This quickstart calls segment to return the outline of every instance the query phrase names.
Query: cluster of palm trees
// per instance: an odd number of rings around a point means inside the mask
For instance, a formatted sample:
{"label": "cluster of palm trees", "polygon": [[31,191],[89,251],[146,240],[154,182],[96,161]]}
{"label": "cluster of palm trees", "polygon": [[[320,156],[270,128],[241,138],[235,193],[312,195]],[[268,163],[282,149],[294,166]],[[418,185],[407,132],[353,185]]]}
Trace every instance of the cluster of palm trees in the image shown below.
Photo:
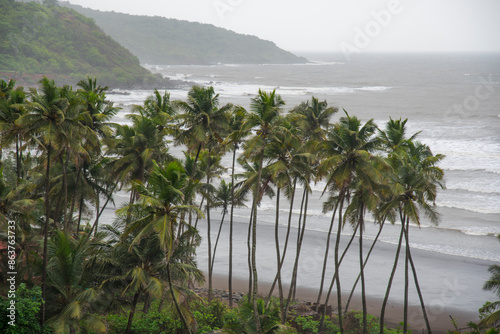
{"label": "cluster of palm trees", "polygon": [[[324,212],[332,212],[317,302],[328,304],[334,287],[337,299],[337,320],[342,333],[345,313],[339,272],[347,249],[340,249],[340,232],[350,223],[359,239],[359,260],[364,332],[367,326],[364,268],[371,252],[363,255],[363,233],[366,215],[371,215],[382,231],[385,221],[401,223],[401,232],[392,273],[390,277],[380,319],[382,334],[385,310],[402,246],[405,250],[405,296],[404,333],[408,328],[407,313],[410,267],[425,316],[425,308],[409,246],[409,223],[420,224],[422,213],[436,223],[438,218],[433,205],[438,187],[442,187],[443,171],[437,166],[443,156],[433,154],[427,146],[406,135],[406,120],[390,120],[382,130],[371,120],[365,123],[346,113],[335,122],[331,119],[339,110],[313,98],[285,112],[285,103],[277,93],[261,91],[252,99],[249,110],[231,104],[221,105],[213,87],[192,86],[185,101],[170,101],[169,93],[156,91],[130,114],[131,125],[113,124],[110,119],[119,111],[106,97],[107,88],[90,79],[79,82],[77,91],[68,86],[59,87],[51,80],[43,78],[39,89],[26,92],[12,81],[0,81],[0,125],[3,173],[0,182],[0,219],[17,221],[19,255],[17,265],[25,280],[41,285],[44,300],[55,302],[43,305],[42,322],[48,319],[57,328],[74,332],[83,322],[102,332],[105,328],[91,314],[110,308],[129,295],[132,299],[127,334],[131,327],[136,306],[141,299],[147,311],[153,298],[170,301],[189,334],[197,329],[187,304],[193,284],[203,282],[203,274],[195,267],[196,248],[202,240],[196,228],[200,220],[207,224],[208,280],[208,299],[212,298],[214,261],[224,219],[229,213],[229,302],[232,307],[233,229],[235,208],[247,204],[250,208],[248,243],[249,267],[249,301],[252,305],[257,333],[261,333],[258,304],[259,292],[256,250],[259,206],[264,196],[276,197],[276,277],[267,300],[277,285],[282,322],[286,323],[289,306],[295,295],[302,243],[307,230],[308,206],[313,183],[326,181]],[[293,272],[286,295],[282,268],[289,248],[294,206],[300,206]],[[99,226],[100,216],[117,191],[129,191],[129,203],[116,212],[116,222]],[[288,201],[289,209],[285,242],[281,246],[278,231],[283,194]],[[223,214],[215,244],[212,239],[211,212],[220,208]],[[184,157],[174,157],[168,153],[170,145],[184,145]],[[336,271],[327,279],[326,270],[332,252]],[[221,157],[232,153],[232,166],[221,166]],[[225,182],[221,177],[229,167],[231,181]],[[236,162],[245,170],[235,175]],[[326,318],[323,311],[321,326]]]}

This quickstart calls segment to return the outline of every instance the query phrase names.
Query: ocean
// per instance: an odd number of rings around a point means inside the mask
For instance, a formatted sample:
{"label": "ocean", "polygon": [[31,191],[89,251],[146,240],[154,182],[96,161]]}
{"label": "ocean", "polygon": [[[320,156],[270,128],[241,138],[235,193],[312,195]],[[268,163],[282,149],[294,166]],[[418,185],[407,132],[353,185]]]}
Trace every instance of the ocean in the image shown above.
{"label": "ocean", "polygon": [[[304,54],[312,63],[292,65],[245,65],[223,64],[208,66],[145,65],[148,69],[173,79],[190,81],[202,85],[211,85],[220,96],[221,104],[232,103],[248,108],[252,97],[261,89],[269,91],[276,89],[286,103],[285,112],[313,96],[339,108],[340,112],[333,117],[333,122],[343,115],[343,109],[365,121],[373,119],[381,129],[389,119],[408,118],[408,135],[419,132],[417,139],[428,145],[435,154],[439,153],[447,156],[439,166],[445,171],[446,189],[439,191],[436,204],[441,215],[441,222],[435,227],[424,216],[420,227],[411,226],[411,246],[424,264],[422,275],[424,294],[433,295],[442,291],[443,284],[459,279],[456,285],[467,286],[453,302],[454,306],[469,310],[476,310],[487,300],[493,301],[494,294],[480,290],[489,275],[486,268],[493,263],[500,263],[500,240],[496,237],[500,232],[500,54],[381,54],[357,55],[348,61],[340,55],[318,54]],[[330,222],[330,213],[323,214],[321,193],[325,184],[320,182],[313,186],[310,204],[307,233],[324,237]],[[114,118],[117,123],[127,123],[126,115],[133,104],[141,104],[152,91],[134,90],[125,95],[110,93],[109,98],[124,109]],[[374,251],[374,267],[366,269],[373,274],[373,295],[382,296],[387,282],[387,272],[376,269],[377,256]],[[259,209],[259,226],[273,227],[275,216],[274,200],[265,199]],[[386,225],[379,241],[383,248],[393,249],[399,238],[399,226]],[[445,263],[455,263],[458,271],[449,270],[449,277],[444,272],[448,271],[429,259],[440,258]],[[368,245],[378,232],[378,226],[368,223],[365,234]],[[189,88],[168,90],[172,99],[185,99]],[[318,280],[311,274],[299,278],[304,286],[314,287]],[[249,208],[236,210],[237,220],[243,225],[248,219]],[[216,263],[220,271],[225,272],[227,257],[220,249],[221,258]],[[287,202],[283,201],[280,217],[283,227],[287,222]],[[302,260],[312,273],[310,259],[305,249]],[[295,226],[300,208],[300,199],[296,199]],[[349,226],[343,232],[345,240],[353,233]],[[231,167],[229,154],[223,160],[224,166]],[[179,147],[171,147],[171,153],[180,154]],[[199,254],[199,263],[204,263],[205,255]],[[243,257],[246,251],[246,244],[241,244]],[[321,247],[310,252],[321,254]],[[321,263],[321,255],[314,261]],[[317,264],[314,271],[322,270]],[[242,172],[238,166],[235,172]]]}

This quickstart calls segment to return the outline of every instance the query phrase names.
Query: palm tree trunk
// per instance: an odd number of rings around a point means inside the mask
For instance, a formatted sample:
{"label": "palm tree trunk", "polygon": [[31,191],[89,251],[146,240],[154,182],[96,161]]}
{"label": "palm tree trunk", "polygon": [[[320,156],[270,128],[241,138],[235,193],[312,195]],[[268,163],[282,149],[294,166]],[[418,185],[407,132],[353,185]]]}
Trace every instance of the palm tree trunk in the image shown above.
{"label": "palm tree trunk", "polygon": [[69,223],[67,215],[68,203],[68,185],[67,170],[69,162],[69,155],[70,155],[68,150],[67,148],[65,149],[66,153],[66,160],[64,164],[63,165],[64,193],[63,215],[64,226],[64,230],[67,234],[69,231]]}
{"label": "palm tree trunk", "polygon": [[[320,324],[320,330],[322,330],[324,325],[324,321],[326,314],[326,306],[328,305],[331,293],[333,289],[333,287],[336,282],[337,275],[337,271],[335,271],[331,281],[330,284],[329,289],[328,289],[324,304],[325,306],[321,315]],[[356,226],[350,239],[339,260],[339,267],[343,260],[354,240],[357,233],[358,226]]]}
{"label": "palm tree trunk", "polygon": [[[376,236],[364,261],[363,268],[365,267],[368,261],[376,243],[378,241],[379,235],[380,237],[385,222],[383,223],[382,223]],[[356,287],[361,277],[361,274],[359,274],[354,284],[345,307],[344,312],[344,316],[346,316],[349,308],[350,302],[353,296]]]}
{"label": "palm tree trunk", "polygon": [[221,219],[216,240],[214,247],[212,259],[211,265],[212,271],[213,272],[215,258],[216,256],[216,252],[220,237],[223,224],[225,219],[226,212],[225,208],[223,211],[223,215]]}
{"label": "palm tree trunk", "polygon": [[343,218],[342,220],[343,212],[342,214],[344,196],[343,193],[341,197],[340,195],[339,218],[338,230],[337,232],[334,257],[335,265],[336,280],[337,294],[338,320],[339,323],[340,333],[343,334],[344,330],[343,328],[342,309],[342,301],[340,277],[339,273],[340,267],[339,256],[339,252],[341,233],[343,225]]}
{"label": "palm tree trunk", "polygon": [[[408,303],[409,297],[408,299],[409,289],[409,246],[408,241],[409,240],[405,239],[405,273],[404,296],[404,308],[403,329],[403,333],[406,334],[408,331]],[[410,221],[408,217],[405,222],[402,223],[403,227],[402,228],[404,233],[406,226],[405,228],[406,222]]]}
{"label": "palm tree trunk", "polygon": [[259,161],[259,165],[256,188],[256,192],[254,196],[254,202],[252,206],[254,212],[253,216],[252,235],[252,245],[251,260],[252,268],[253,284],[252,299],[254,318],[258,334],[262,334],[259,315],[257,307],[258,289],[258,279],[256,263],[256,256],[257,222],[257,206],[260,198],[261,192],[261,181],[263,165],[264,155],[264,150],[266,145],[263,145],[261,149]]}
{"label": "palm tree trunk", "polygon": [[247,241],[247,260],[249,272],[249,281],[248,298],[248,302],[251,302],[250,297],[251,299],[253,288],[253,279],[252,262],[251,253],[252,255],[251,242],[251,234],[253,222],[253,210],[252,208],[250,215],[250,221],[248,226]]}
{"label": "palm tree trunk", "polygon": [[[426,323],[427,332],[428,334],[432,334],[432,332],[428,318],[423,298],[418,280],[416,270],[414,263],[412,259],[410,247],[409,249],[408,247],[409,253],[408,255],[412,271],[415,284],[421,305],[424,318],[424,319]],[[407,243],[409,244],[409,222],[408,220],[407,228],[405,231],[405,238]]]}
{"label": "palm tree trunk", "polygon": [[388,284],[385,295],[381,310],[380,321],[380,334],[384,334],[384,325],[385,311],[393,281],[397,267],[401,248],[402,247],[402,243],[404,231],[404,222],[405,218],[402,218],[402,226],[400,235],[397,248],[394,262],[393,267]]}
{"label": "palm tree trunk", "polygon": [[[294,262],[294,266],[292,275],[292,279],[288,296],[286,304],[284,311],[284,316],[283,316],[285,323],[287,317],[289,304],[291,300],[295,299],[295,290],[297,282],[297,277],[299,262],[301,248],[305,231],[307,216],[308,201],[309,197],[309,193],[307,185],[304,190],[305,198],[304,214],[302,220],[302,226],[299,233],[298,238],[297,244],[296,257]],[[300,226],[300,220],[299,223]]]}
{"label": "palm tree trunk", "polygon": [[79,214],[78,219],[77,230],[77,234],[79,233],[80,229],[81,220],[82,216],[82,213],[84,202],[83,192],[80,197]]}
{"label": "palm tree trunk", "polygon": [[[324,321],[326,309],[334,282],[336,283],[337,291],[338,317],[340,332],[343,334],[342,309],[342,303],[341,288],[339,276],[339,269],[340,265],[339,256],[340,238],[343,225],[343,217],[342,213],[344,197],[345,193],[345,189],[342,189],[339,195],[338,202],[339,200],[339,213],[338,226],[336,238],[334,257],[335,268],[335,272],[331,282],[329,290],[326,297],[324,310],[321,318],[320,325],[320,330],[322,330],[324,325]],[[349,246],[345,248],[347,249]]]}
{"label": "palm tree trunk", "polygon": [[359,223],[358,222],[359,228],[359,251],[360,269],[362,298],[363,320],[363,333],[366,334],[367,332],[367,311],[366,298],[365,281],[364,270],[363,247],[363,232],[364,226],[363,215],[364,207],[361,203],[361,209]]}
{"label": "palm tree trunk", "polygon": [[129,334],[132,332],[130,332],[137,303],[139,298],[140,292],[141,291],[137,291],[134,295],[132,303],[132,306],[130,311],[127,325],[126,329],[125,334]]}
{"label": "palm tree trunk", "polygon": [[[42,297],[43,301],[47,300],[46,299],[46,279],[47,275],[48,237],[48,231],[50,220],[50,205],[49,201],[50,183],[50,169],[51,147],[51,142],[48,143],[47,154],[46,180],[45,189],[45,207],[46,213],[45,217],[44,232],[43,258],[42,287]],[[47,303],[43,302],[42,305],[41,325],[43,326],[45,324],[46,304]]]}
{"label": "palm tree trunk", "polygon": [[296,186],[297,179],[295,178],[290,201],[289,214],[288,219],[287,230],[283,251],[279,265],[277,274],[276,274],[269,292],[267,299],[266,306],[269,304],[270,300],[276,284],[278,281],[278,275],[279,273],[280,279],[280,281],[282,281],[281,276],[281,271],[286,254],[288,245],[289,238],[291,230],[291,224],[293,212],[293,206],[295,194]]}
{"label": "palm tree trunk", "polygon": [[[19,135],[16,135],[16,174],[17,178],[16,181],[16,185],[18,185],[21,178],[21,161],[19,153]],[[1,159],[1,153],[0,155],[0,161]]]}
{"label": "palm tree trunk", "polygon": [[320,305],[323,290],[326,271],[328,259],[331,236],[331,234],[333,229],[335,218],[336,213],[338,206],[338,202],[337,202],[334,209],[327,237],[326,245],[321,278],[320,286],[318,296],[317,298],[315,311],[318,312],[318,309]]}
{"label": "palm tree trunk", "polygon": [[[114,191],[118,185],[119,181],[117,181],[114,185],[109,194],[107,194],[107,198],[106,201],[103,206],[100,210],[89,233],[89,235],[91,235],[93,230],[97,227],[99,220],[99,219],[110,200]],[[97,204],[97,208],[99,208],[99,204]],[[99,196],[99,194],[96,195]]]}
{"label": "palm tree trunk", "polygon": [[279,295],[280,309],[282,317],[281,321],[283,322],[283,311],[282,313],[283,307],[283,291],[281,281],[280,259],[281,259],[280,253],[279,234],[279,215],[280,199],[281,189],[278,184],[277,188],[276,203],[275,227],[275,244],[277,264],[277,275],[276,273],[278,284],[278,291]]}
{"label": "palm tree trunk", "polygon": [[169,285],[169,289],[174,303],[174,305],[179,316],[181,321],[185,327],[188,333],[189,334],[193,333],[192,332],[181,310],[177,299],[175,295],[171,278],[171,276],[170,261],[167,261],[166,271],[167,275],[167,280]]}
{"label": "palm tree trunk", "polygon": [[210,212],[210,207],[208,199],[207,201],[207,206],[206,204],[207,214],[207,232],[208,254],[208,300],[211,301],[212,299],[212,284],[213,286],[212,277],[212,264],[211,266],[212,260],[211,238],[211,233]]}
{"label": "palm tree trunk", "polygon": [[231,177],[231,203],[230,216],[229,239],[229,267],[228,278],[229,300],[229,307],[232,308],[233,306],[233,296],[232,281],[233,259],[233,227],[234,205],[234,187],[235,189],[234,178],[235,173],[234,171],[235,167],[236,153],[238,146],[235,142],[233,152],[232,168]]}

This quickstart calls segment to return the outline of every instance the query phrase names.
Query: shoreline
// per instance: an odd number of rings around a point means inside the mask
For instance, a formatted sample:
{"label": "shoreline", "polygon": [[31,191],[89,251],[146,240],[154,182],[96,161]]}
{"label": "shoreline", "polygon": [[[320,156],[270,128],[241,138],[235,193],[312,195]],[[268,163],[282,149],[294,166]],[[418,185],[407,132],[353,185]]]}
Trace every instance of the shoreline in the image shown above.
{"label": "shoreline", "polygon": [[[471,321],[478,321],[478,314],[461,310],[450,308],[442,309],[437,311],[430,308],[426,307],[427,312],[433,333],[440,334],[445,334],[450,330],[455,330],[450,317],[453,316],[457,321],[457,325],[459,329],[463,329],[467,327],[467,323]],[[399,324],[403,319],[403,304],[389,301],[386,306],[385,319],[385,326],[389,328],[398,328]],[[421,308],[419,305],[409,305],[408,310],[409,328],[415,332],[422,332],[426,330]],[[310,288],[297,286],[296,295],[296,301],[315,303],[317,299],[318,290]],[[379,318],[382,301],[381,299],[367,295],[366,297],[368,313]],[[214,273],[213,278],[213,289],[228,291],[228,276],[220,273]],[[233,277],[233,293],[242,293],[246,295],[248,290],[248,281],[238,277]],[[361,295],[354,294],[349,306],[349,310],[362,311]],[[271,286],[270,282],[259,282],[259,295],[266,298]],[[332,308],[333,315],[336,311],[336,295],[332,292],[329,303]],[[348,298],[348,294],[343,293],[343,300],[344,308]],[[283,283],[284,293],[286,297],[289,285]],[[276,287],[272,296],[278,296]],[[206,289],[208,286],[208,281],[202,287]]]}
{"label": "shoreline", "polygon": [[[412,249],[412,255],[418,271],[420,284],[431,328],[436,333],[445,333],[454,328],[450,315],[457,319],[458,328],[465,328],[470,321],[478,322],[479,318],[478,308],[488,300],[488,295],[481,288],[488,275],[487,269],[491,262],[437,253],[419,249]],[[326,234],[318,231],[308,230],[305,236],[301,253],[296,298],[308,302],[316,302],[319,286]],[[379,243],[375,249],[365,269],[368,313],[379,318],[383,300],[393,262],[396,245],[388,243]],[[274,227],[262,224],[258,226],[257,265],[259,281],[259,292],[266,294],[274,278],[276,267],[274,235]],[[234,225],[233,292],[248,292],[248,270],[246,237],[249,225],[237,218]],[[395,328],[403,320],[404,262],[401,256],[386,309],[385,324]],[[228,270],[228,234],[227,225],[222,230],[221,239],[214,263],[213,289],[228,290],[227,274]],[[353,283],[359,272],[358,252],[355,240],[353,246],[348,253],[341,269],[341,279],[344,306]],[[410,277],[408,321],[414,331],[420,331],[426,328],[413,279]],[[283,285],[290,282],[296,247],[291,243],[282,269]],[[208,256],[205,237],[197,251],[198,268],[206,273]],[[359,285],[348,309],[362,310]],[[326,274],[327,280],[325,285],[329,285],[334,269],[330,260]],[[206,237],[206,225],[202,219],[198,227],[201,236]],[[329,304],[334,306],[337,302],[333,291]],[[212,229],[214,238],[219,226],[212,223]],[[341,247],[345,247],[348,236],[342,236]],[[280,240],[285,235],[285,228],[280,227]],[[296,229],[291,234],[291,241],[296,239]]]}

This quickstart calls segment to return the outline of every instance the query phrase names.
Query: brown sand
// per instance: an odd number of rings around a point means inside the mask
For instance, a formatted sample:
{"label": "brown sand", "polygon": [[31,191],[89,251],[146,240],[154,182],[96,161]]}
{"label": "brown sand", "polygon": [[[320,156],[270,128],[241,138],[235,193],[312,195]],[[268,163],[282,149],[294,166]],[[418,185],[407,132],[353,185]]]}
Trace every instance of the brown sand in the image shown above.
{"label": "brown sand", "polygon": [[[444,309],[436,310],[428,309],[427,311],[432,331],[437,334],[446,333],[454,328],[450,318],[450,315],[457,319],[459,328],[466,328],[469,321],[477,321],[478,315],[474,313],[451,309]],[[388,327],[393,328],[397,328],[399,323],[403,321],[403,305],[389,302],[386,308],[385,322]],[[426,332],[426,328],[422,313],[420,306],[410,305],[408,310],[410,327],[414,333],[422,333]],[[297,287],[296,298],[301,301],[312,302],[316,302],[318,291],[314,289]],[[367,303],[368,313],[379,317],[382,300],[375,298],[367,297]],[[213,289],[228,290],[228,276],[220,274],[214,274],[213,281]],[[233,278],[233,292],[248,292],[248,281],[238,278]],[[354,295],[349,307],[350,310],[362,310],[362,305],[360,296]],[[269,283],[259,283],[259,294],[263,295],[267,295],[271,286]],[[332,293],[329,304],[336,305],[336,296]],[[347,301],[348,295],[343,296],[344,306]],[[285,296],[288,292],[288,286],[284,286]],[[277,290],[275,289],[274,295],[277,295]],[[323,296],[327,295],[324,292]]]}

